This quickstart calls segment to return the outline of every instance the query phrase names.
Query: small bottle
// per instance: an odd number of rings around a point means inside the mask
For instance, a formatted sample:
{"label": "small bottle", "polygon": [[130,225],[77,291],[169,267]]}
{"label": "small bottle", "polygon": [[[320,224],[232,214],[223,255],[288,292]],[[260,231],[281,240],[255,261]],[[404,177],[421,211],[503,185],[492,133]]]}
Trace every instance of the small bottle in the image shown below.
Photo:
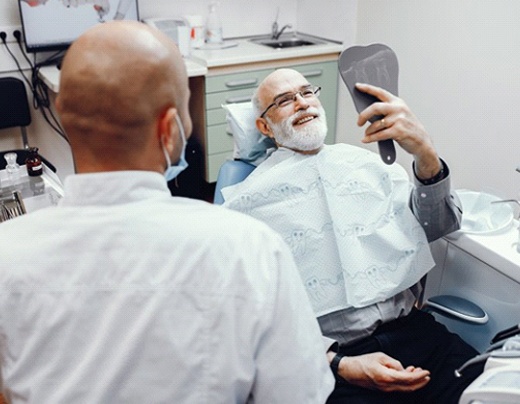
{"label": "small bottle", "polygon": [[6,170],[8,178],[13,184],[13,185],[19,181],[21,173],[20,172],[20,167],[17,163],[17,155],[15,152],[5,153],[4,157],[6,161],[7,165],[6,166]]}
{"label": "small bottle", "polygon": [[27,172],[29,176],[38,176],[42,175],[43,171],[43,166],[42,161],[38,153],[39,148],[35,147],[29,147],[29,155],[25,161]]}
{"label": "small bottle", "polygon": [[218,2],[212,2],[209,6],[209,12],[206,23],[206,33],[205,37],[207,43],[220,44],[223,42],[222,25],[218,14],[217,9]]}

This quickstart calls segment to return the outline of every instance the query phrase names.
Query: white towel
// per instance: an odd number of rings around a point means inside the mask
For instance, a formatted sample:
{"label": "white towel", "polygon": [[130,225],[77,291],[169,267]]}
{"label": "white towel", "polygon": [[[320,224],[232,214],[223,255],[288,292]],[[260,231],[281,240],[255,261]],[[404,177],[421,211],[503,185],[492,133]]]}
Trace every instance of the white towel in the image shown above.
{"label": "white towel", "polygon": [[418,282],[434,264],[424,232],[408,205],[411,185],[405,170],[398,165],[385,165],[375,153],[345,144],[327,146],[317,155],[302,155],[280,147],[242,183],[224,189],[225,206],[251,215],[265,222],[282,235],[291,247],[313,307],[317,316],[350,307],[363,307],[389,298]]}

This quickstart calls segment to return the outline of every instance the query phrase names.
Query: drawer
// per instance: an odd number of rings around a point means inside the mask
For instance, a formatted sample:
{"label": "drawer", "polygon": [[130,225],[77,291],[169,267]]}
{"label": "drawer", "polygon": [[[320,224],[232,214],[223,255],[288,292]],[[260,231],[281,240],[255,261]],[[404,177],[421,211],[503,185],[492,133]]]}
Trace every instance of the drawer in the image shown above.
{"label": "drawer", "polygon": [[226,152],[232,152],[234,146],[233,135],[227,132],[227,124],[223,124],[215,125],[207,128],[207,137],[206,142],[207,148],[206,153],[209,155],[217,153]]}
{"label": "drawer", "polygon": [[206,85],[205,89],[206,93],[210,93],[247,88],[256,88],[260,83],[273,69],[264,69],[260,70],[240,73],[236,73],[214,76],[206,77]]}
{"label": "drawer", "polygon": [[227,160],[232,160],[232,152],[223,152],[225,153],[214,154],[207,157],[206,174],[206,180],[211,183],[212,182],[216,182],[218,175],[219,170],[223,163]]}
{"label": "drawer", "polygon": [[336,76],[338,69],[337,62],[333,61],[334,62],[325,62],[313,64],[290,66],[295,70],[299,71],[310,83],[315,85],[322,86],[326,84],[331,78]]}
{"label": "drawer", "polygon": [[220,109],[214,109],[206,111],[206,120],[207,126],[210,126],[225,123],[226,121],[226,115],[227,111],[222,108],[218,108]]}
{"label": "drawer", "polygon": [[208,94],[206,96],[206,109],[208,110],[220,108],[222,104],[237,103],[243,102],[250,101],[253,95],[255,88],[249,88],[247,89],[241,89],[230,91],[221,92]]}

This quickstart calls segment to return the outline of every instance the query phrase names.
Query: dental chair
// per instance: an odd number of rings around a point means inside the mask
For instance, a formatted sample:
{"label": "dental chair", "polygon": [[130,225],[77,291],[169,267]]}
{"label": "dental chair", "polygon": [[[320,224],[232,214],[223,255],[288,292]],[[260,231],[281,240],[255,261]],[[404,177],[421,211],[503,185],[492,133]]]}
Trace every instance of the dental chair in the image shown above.
{"label": "dental chair", "polygon": [[[24,165],[25,161],[29,154],[29,146],[26,129],[31,123],[31,117],[26,89],[24,84],[21,80],[14,77],[0,78],[0,129],[14,128],[19,127],[22,139],[23,149],[4,150],[0,152],[0,169],[5,169],[7,162],[4,157],[8,153],[17,153],[17,158],[16,162],[20,165]],[[56,172],[55,166],[46,159],[40,155],[44,164],[53,171]]]}

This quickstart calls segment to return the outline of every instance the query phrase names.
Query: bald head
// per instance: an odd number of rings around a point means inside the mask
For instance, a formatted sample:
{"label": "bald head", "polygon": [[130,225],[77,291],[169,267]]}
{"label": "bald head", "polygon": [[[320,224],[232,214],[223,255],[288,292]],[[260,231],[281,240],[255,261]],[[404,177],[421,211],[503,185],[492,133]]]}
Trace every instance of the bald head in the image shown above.
{"label": "bald head", "polygon": [[[60,89],[57,106],[63,125],[70,139],[76,161],[89,159],[88,164],[129,164],[149,148],[155,146],[160,118],[170,109],[174,108],[189,134],[191,130],[191,122],[188,112],[188,101],[189,97],[188,80],[183,60],[175,44],[159,31],[137,22],[118,21],[98,25],[88,31],[74,42],[65,56],[61,70]],[[121,159],[120,163],[113,159]]]}
{"label": "bald head", "polygon": [[274,71],[265,78],[258,87],[253,98],[253,103],[257,118],[263,110],[270,104],[277,95],[287,91],[293,91],[294,86],[299,87],[308,83],[307,79],[302,74],[297,71],[292,69],[283,68]]}

